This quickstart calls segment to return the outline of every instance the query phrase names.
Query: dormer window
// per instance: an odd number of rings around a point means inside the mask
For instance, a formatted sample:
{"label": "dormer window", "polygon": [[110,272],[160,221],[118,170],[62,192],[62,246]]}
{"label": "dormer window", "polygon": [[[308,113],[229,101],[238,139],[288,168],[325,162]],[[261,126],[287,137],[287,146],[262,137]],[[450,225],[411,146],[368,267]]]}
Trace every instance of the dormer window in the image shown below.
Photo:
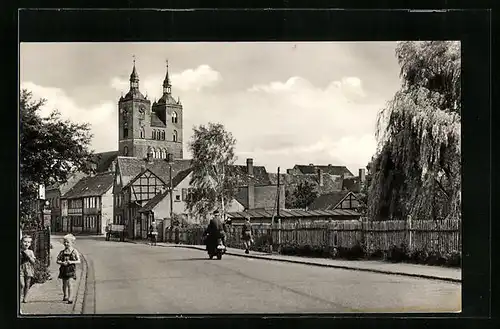
{"label": "dormer window", "polygon": [[177,123],[178,121],[177,113],[175,112],[176,111],[172,112],[172,123]]}

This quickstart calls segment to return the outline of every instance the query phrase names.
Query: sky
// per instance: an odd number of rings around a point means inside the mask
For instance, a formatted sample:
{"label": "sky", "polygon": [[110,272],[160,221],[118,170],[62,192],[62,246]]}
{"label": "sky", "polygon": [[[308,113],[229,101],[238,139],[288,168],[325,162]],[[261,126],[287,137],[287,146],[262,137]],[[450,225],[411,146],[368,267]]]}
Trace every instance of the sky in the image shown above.
{"label": "sky", "polygon": [[63,117],[73,121],[90,123],[93,135],[91,148],[97,152],[118,150],[118,99],[129,90],[129,78],[135,56],[141,92],[151,100],[161,97],[167,58],[172,85],[172,95],[183,103],[184,123],[184,158],[190,158],[188,147],[193,127],[210,122],[220,122],[236,138],[236,163],[244,164],[247,158],[253,158],[255,165],[266,166],[267,172],[276,172],[279,166],[282,172],[296,164],[345,165],[354,175],[369,162],[376,150],[375,128],[377,114],[394,95],[400,86],[399,68],[395,54],[396,42],[325,42],[291,43],[287,42],[245,43],[22,43],[20,47],[20,85],[33,93],[34,97],[48,100],[41,114],[46,115],[57,108]]}

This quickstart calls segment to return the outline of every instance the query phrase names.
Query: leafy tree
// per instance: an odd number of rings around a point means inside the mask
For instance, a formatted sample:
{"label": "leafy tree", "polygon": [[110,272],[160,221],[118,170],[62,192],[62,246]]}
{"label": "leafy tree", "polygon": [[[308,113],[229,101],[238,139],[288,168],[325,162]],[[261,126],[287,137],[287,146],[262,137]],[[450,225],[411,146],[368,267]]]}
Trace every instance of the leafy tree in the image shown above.
{"label": "leafy tree", "polygon": [[404,219],[410,216],[415,219],[461,218],[461,167],[460,130],[461,126],[460,81],[460,46],[458,42],[435,41],[431,42],[400,42],[395,50],[401,69],[402,87],[379,115],[377,134],[379,149],[372,162],[370,170],[373,175],[369,189],[368,208],[369,216],[374,219]]}
{"label": "leafy tree", "polygon": [[234,152],[234,148],[236,141],[230,132],[227,132],[222,124],[214,123],[209,123],[208,126],[201,125],[193,128],[194,134],[189,144],[190,149],[193,157],[192,162],[193,172],[190,184],[193,188],[191,195],[187,202],[187,206],[188,210],[192,215],[206,218],[209,212],[217,208],[221,208],[222,214],[234,196],[236,181],[235,177],[231,173],[231,167],[236,159]]}
{"label": "leafy tree", "polygon": [[315,190],[314,184],[307,182],[300,182],[297,186],[293,193],[294,201],[293,208],[298,208],[305,209],[318,197],[318,193]]}
{"label": "leafy tree", "polygon": [[47,117],[42,117],[39,112],[46,102],[44,99],[34,100],[31,92],[22,89],[20,96],[20,219],[23,227],[32,227],[38,225],[35,203],[37,198],[39,184],[51,185],[57,182],[64,183],[73,172],[80,171],[88,173],[92,170],[89,165],[92,155],[88,148],[91,139],[90,128],[88,124],[76,124],[66,120],[62,120],[59,113],[56,109]]}

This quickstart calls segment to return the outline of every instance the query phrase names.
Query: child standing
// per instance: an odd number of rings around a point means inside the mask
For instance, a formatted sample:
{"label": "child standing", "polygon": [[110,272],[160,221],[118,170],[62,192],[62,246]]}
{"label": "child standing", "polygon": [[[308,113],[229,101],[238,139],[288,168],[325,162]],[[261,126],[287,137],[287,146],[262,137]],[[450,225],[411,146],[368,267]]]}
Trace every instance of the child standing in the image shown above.
{"label": "child standing", "polygon": [[57,262],[60,266],[59,274],[58,278],[62,279],[63,285],[63,301],[65,301],[69,304],[73,304],[72,296],[73,286],[73,280],[76,280],[76,264],[80,264],[80,259],[78,251],[73,247],[73,245],[76,239],[71,233],[63,237],[63,243],[65,248],[59,254],[57,258]]}
{"label": "child standing", "polygon": [[24,236],[21,240],[20,263],[20,291],[22,298],[22,303],[26,303],[27,295],[31,285],[31,281],[34,275],[34,266],[36,259],[33,251],[29,249],[33,239],[29,236]]}

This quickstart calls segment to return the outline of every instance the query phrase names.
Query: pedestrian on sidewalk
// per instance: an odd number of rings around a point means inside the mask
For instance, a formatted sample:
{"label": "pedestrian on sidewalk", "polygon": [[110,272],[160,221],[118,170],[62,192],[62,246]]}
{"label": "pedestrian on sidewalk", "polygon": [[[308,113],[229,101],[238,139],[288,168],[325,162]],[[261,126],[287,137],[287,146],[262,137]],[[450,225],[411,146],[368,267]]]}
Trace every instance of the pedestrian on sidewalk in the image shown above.
{"label": "pedestrian on sidewalk", "polygon": [[63,287],[63,301],[65,301],[69,304],[73,304],[73,283],[76,279],[76,264],[80,264],[80,257],[78,252],[73,246],[76,239],[71,233],[63,237],[63,243],[65,248],[60,252],[57,258],[57,262],[60,266],[59,274],[58,278],[62,279]]}
{"label": "pedestrian on sidewalk", "polygon": [[252,231],[250,220],[250,216],[247,214],[245,217],[245,223],[243,224],[242,233],[242,239],[244,243],[245,249],[245,253],[249,255],[249,250],[252,243],[253,242]]}
{"label": "pedestrian on sidewalk", "polygon": [[157,234],[158,236],[157,226],[155,220],[153,219],[150,226],[149,231],[150,238],[151,242],[151,246],[156,246],[157,244]]}
{"label": "pedestrian on sidewalk", "polygon": [[31,282],[34,275],[34,266],[36,259],[33,250],[29,249],[32,242],[32,238],[27,235],[22,237],[21,241],[20,264],[20,291],[22,298],[22,303],[26,303],[28,292],[31,286]]}

